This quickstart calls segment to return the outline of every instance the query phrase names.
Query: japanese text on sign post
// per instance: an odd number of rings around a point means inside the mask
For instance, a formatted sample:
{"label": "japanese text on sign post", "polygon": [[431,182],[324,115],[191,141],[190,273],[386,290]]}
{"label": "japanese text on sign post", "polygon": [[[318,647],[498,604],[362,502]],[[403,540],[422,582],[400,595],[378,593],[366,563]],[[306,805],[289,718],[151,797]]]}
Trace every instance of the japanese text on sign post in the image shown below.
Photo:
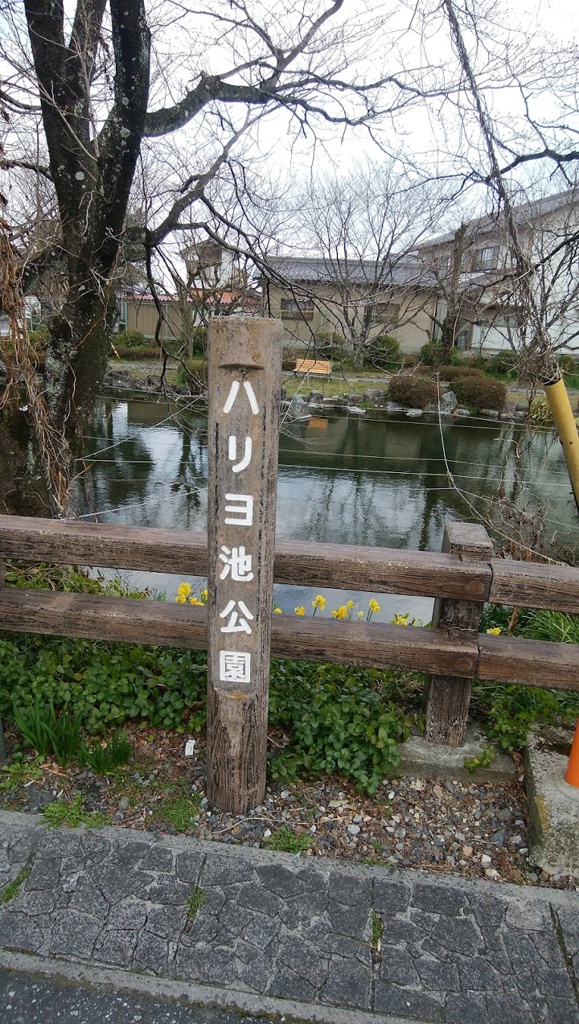
{"label": "japanese text on sign post", "polygon": [[274,321],[230,319],[212,322],[209,335],[209,441],[210,461],[208,517],[209,569],[208,798],[223,809],[243,811],[262,801],[264,792],[271,616],[273,600],[273,574],[280,368],[280,325]]}

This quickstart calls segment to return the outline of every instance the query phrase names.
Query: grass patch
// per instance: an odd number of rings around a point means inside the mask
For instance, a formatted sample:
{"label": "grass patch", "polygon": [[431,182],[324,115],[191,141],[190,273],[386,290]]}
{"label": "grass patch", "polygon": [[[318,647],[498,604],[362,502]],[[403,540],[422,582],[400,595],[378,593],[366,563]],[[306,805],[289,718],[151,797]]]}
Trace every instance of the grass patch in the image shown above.
{"label": "grass patch", "polygon": [[45,704],[37,700],[30,706],[23,708],[14,707],[14,717],[17,727],[26,741],[44,761],[50,756],[54,756],[59,764],[64,768],[78,756],[80,745],[81,715],[77,714],[73,717],[64,712],[58,717],[53,703]]}
{"label": "grass patch", "polygon": [[82,797],[79,793],[70,802],[59,800],[47,805],[44,809],[44,817],[47,827],[51,828],[65,825],[70,828],[75,828],[83,825],[87,827],[100,827],[108,823],[108,819],[106,815],[99,812],[91,812],[86,810],[83,803]]}
{"label": "grass patch", "polygon": [[181,832],[185,831],[196,823],[197,817],[199,810],[199,798],[196,796],[173,796],[162,801],[154,815],[155,819],[160,819],[166,822],[173,828]]}
{"label": "grass patch", "polygon": [[381,940],[384,931],[384,922],[378,913],[373,909],[371,915],[372,939],[372,947],[377,950],[380,950]]}
{"label": "grass patch", "polygon": [[306,835],[296,835],[289,829],[285,826],[281,826],[278,830],[270,836],[265,838],[264,842],[269,848],[278,852],[284,852],[300,854],[309,849],[313,842],[313,837]]}
{"label": "grass patch", "polygon": [[21,869],[16,878],[6,885],[0,894],[0,905],[8,902],[13,899],[18,895],[22,885],[29,876],[31,871],[31,867],[27,865]]}
{"label": "grass patch", "polygon": [[8,792],[16,790],[30,782],[38,782],[42,781],[44,774],[38,759],[26,762],[16,761],[0,766],[0,792]]}
{"label": "grass patch", "polygon": [[92,748],[83,745],[80,752],[80,761],[87,766],[97,775],[108,775],[113,774],[119,768],[126,766],[132,758],[133,748],[127,737],[124,730],[120,733],[114,734],[110,743],[98,744]]}
{"label": "grass patch", "polygon": [[204,903],[205,897],[203,890],[197,885],[192,887],[192,888],[186,902],[187,921],[190,928],[198,912]]}

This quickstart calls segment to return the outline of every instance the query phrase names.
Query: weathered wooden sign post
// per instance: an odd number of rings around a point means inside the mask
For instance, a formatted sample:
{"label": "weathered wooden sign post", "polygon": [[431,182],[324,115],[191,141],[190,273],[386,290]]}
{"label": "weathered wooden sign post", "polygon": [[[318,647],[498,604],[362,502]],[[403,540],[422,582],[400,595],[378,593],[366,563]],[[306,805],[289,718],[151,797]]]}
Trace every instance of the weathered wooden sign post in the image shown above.
{"label": "weathered wooden sign post", "polygon": [[208,334],[209,394],[208,431],[209,471],[208,506],[208,735],[207,792],[210,803],[229,813],[243,813],[263,802],[265,791],[270,645],[273,600],[273,575],[281,365],[281,324],[274,320],[225,318],[212,320]]}

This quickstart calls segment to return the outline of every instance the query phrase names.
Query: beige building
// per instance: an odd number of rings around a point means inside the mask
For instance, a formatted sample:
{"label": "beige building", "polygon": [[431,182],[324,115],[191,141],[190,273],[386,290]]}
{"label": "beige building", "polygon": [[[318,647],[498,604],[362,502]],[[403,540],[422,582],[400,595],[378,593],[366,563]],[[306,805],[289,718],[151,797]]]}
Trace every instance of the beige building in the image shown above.
{"label": "beige building", "polygon": [[433,277],[425,272],[423,265],[415,259],[394,260],[388,268],[371,261],[352,261],[336,264],[321,258],[273,257],[269,259],[267,274],[262,277],[262,315],[281,319],[284,327],[286,346],[313,347],[321,335],[336,334],[343,337],[347,350],[366,350],[378,335],[390,335],[398,340],[403,353],[418,353],[422,345],[431,339],[436,302]]}

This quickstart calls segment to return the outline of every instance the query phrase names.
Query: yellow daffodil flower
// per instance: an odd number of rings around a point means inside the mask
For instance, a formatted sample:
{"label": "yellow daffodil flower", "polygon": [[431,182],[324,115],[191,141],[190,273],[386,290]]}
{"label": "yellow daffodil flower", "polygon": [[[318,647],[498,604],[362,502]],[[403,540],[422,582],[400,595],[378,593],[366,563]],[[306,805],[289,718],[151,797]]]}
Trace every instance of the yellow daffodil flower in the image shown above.
{"label": "yellow daffodil flower", "polygon": [[294,611],[295,615],[300,616],[304,616],[306,612],[305,607],[303,606],[299,606],[294,608]]}
{"label": "yellow daffodil flower", "polygon": [[488,634],[497,636],[501,634],[502,630],[500,627],[494,627],[486,630],[487,635]]}

